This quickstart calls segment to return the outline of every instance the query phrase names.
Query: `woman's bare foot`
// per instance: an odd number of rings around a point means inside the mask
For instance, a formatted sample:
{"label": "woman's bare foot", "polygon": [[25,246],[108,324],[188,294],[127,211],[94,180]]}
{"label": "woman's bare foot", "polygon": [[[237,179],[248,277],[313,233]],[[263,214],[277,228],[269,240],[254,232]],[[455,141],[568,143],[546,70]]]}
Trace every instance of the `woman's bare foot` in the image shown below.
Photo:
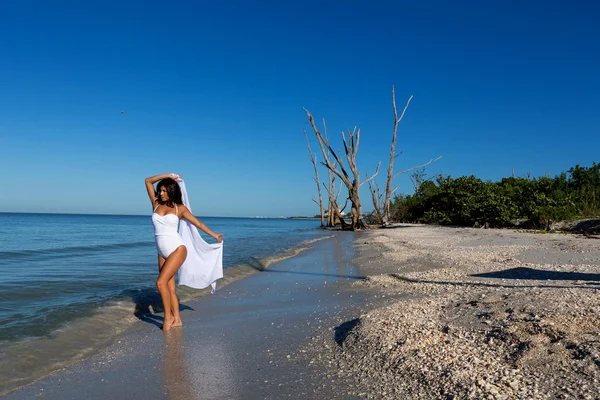
{"label": "woman's bare foot", "polygon": [[176,320],[172,319],[170,320],[165,320],[164,324],[163,325],[162,330],[166,332],[167,331],[168,331],[172,328],[175,321]]}
{"label": "woman's bare foot", "polygon": [[182,321],[179,319],[174,319],[172,324],[171,327],[182,327],[183,325],[182,326]]}

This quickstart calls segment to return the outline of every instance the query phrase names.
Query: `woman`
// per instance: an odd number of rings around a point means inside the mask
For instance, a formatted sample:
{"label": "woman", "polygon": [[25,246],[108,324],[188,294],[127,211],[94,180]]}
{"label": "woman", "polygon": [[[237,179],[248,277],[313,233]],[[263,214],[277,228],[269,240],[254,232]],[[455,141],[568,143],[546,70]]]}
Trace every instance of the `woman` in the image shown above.
{"label": "woman", "polygon": [[[158,253],[159,274],[156,284],[162,300],[164,311],[164,319],[163,330],[168,331],[173,327],[178,327],[182,326],[179,309],[179,302],[176,294],[175,279],[175,274],[184,262],[187,256],[187,250],[177,230],[180,217],[186,220],[221,243],[223,234],[216,234],[194,216],[182,203],[182,193],[177,181],[181,181],[181,176],[174,174],[161,174],[145,179],[146,188],[154,210],[152,217]],[[155,182],[158,182],[156,192],[154,186]]]}

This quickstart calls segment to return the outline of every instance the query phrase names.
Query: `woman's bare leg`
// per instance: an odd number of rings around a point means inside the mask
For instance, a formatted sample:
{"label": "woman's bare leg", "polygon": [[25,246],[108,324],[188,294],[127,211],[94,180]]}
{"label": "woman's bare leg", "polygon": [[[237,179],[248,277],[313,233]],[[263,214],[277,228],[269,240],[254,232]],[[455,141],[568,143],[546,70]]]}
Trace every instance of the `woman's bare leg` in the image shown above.
{"label": "woman's bare leg", "polygon": [[168,287],[170,295],[171,307],[171,312],[174,319],[173,322],[172,327],[181,327],[182,325],[179,308],[179,301],[176,292],[175,277],[173,276],[168,283]]}
{"label": "woman's bare leg", "polygon": [[[159,275],[165,262],[166,261],[162,256],[158,255],[158,271]],[[161,300],[162,302],[162,297]]]}
{"label": "woman's bare leg", "polygon": [[177,248],[165,261],[160,269],[159,277],[156,282],[156,285],[162,299],[164,312],[164,318],[163,331],[169,331],[175,321],[173,314],[171,302],[171,294],[169,288],[169,281],[174,278],[174,276],[187,257],[187,249],[182,245]]}
{"label": "woman's bare leg", "polygon": [[[182,325],[179,308],[179,301],[176,292],[175,278],[174,277],[169,281],[168,286],[170,294],[171,304],[171,315],[173,316],[174,320],[172,327],[181,327]],[[158,254],[158,260],[159,274],[165,262],[165,259]]]}

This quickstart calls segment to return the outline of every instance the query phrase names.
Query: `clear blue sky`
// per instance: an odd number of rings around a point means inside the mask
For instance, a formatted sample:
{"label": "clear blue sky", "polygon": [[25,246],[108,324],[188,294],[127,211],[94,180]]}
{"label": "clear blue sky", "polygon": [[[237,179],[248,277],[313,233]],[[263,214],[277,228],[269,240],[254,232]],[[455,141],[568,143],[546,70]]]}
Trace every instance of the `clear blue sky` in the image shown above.
{"label": "clear blue sky", "polygon": [[[309,128],[303,106],[310,110],[318,121],[325,117],[333,144],[341,148],[340,131],[357,126],[361,128],[358,164],[363,177],[383,161],[379,183],[383,187],[392,131],[391,85],[395,85],[399,109],[410,95],[415,96],[399,128],[397,170],[405,169],[443,154],[444,158],[428,168],[429,176],[439,173],[456,177],[473,174],[487,181],[512,175],[553,176],[577,164],[587,166],[600,161],[600,76],[600,3],[589,1],[340,1],[100,1],[21,1],[0,1],[0,170],[4,175],[0,211],[144,214],[150,213],[143,178],[166,171],[184,174],[195,214],[202,216],[267,216],[312,215],[319,211],[311,199],[317,195],[303,131]],[[408,175],[398,178],[399,192],[413,193]],[[372,209],[367,189],[363,194],[364,211]],[[319,150],[312,134],[313,151]]]}

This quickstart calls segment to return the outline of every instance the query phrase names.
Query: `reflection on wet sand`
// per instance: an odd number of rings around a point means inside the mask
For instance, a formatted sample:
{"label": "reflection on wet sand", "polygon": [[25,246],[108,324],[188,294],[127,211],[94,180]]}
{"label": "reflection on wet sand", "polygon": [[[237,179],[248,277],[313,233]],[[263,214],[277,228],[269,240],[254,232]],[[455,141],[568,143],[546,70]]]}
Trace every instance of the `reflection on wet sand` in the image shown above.
{"label": "reflection on wet sand", "polygon": [[173,400],[180,399],[194,399],[191,381],[188,369],[186,367],[186,362],[183,348],[182,337],[182,329],[178,328],[174,328],[164,334],[164,340],[165,348],[163,354],[163,370],[164,384],[168,398]]}
{"label": "reflection on wet sand", "polygon": [[223,343],[224,338],[215,338],[201,339],[185,336],[185,328],[175,328],[164,333],[163,372],[165,391],[169,400],[198,399],[236,399],[242,397],[237,389],[231,373],[233,367],[232,358],[228,356],[228,347]]}

